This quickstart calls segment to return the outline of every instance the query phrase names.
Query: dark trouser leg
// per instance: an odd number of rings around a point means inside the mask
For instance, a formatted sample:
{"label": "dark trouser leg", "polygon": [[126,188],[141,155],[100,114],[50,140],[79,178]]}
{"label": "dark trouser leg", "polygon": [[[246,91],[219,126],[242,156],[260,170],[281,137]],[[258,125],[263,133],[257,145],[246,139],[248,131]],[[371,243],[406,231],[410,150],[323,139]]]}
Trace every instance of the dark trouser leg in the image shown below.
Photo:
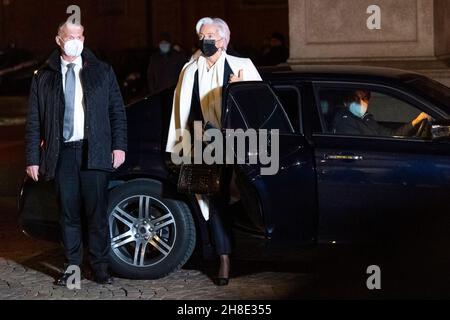
{"label": "dark trouser leg", "polygon": [[229,255],[231,252],[231,235],[230,226],[228,222],[223,216],[225,208],[223,201],[214,197],[210,199],[209,205],[210,213],[209,223],[215,247],[217,255]]}
{"label": "dark trouser leg", "polygon": [[56,189],[59,201],[60,217],[60,223],[66,259],[68,264],[81,266],[82,262],[83,249],[82,238],[82,231],[80,205],[81,201],[80,192],[80,185],[79,172],[81,163],[80,150],[71,148],[62,148],[59,159],[55,179]]}
{"label": "dark trouser leg", "polygon": [[108,254],[110,246],[107,212],[107,189],[109,178],[109,173],[101,171],[91,170],[82,170],[80,174],[81,178],[81,190],[84,201],[84,207],[88,223],[89,239],[89,246],[90,260],[93,272],[103,274],[108,270]]}

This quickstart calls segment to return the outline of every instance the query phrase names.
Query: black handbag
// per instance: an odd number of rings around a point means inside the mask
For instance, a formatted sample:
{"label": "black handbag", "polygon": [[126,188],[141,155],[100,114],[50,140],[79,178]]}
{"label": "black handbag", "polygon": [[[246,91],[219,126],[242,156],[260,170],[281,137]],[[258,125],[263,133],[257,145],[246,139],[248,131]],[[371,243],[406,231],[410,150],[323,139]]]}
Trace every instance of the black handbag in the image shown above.
{"label": "black handbag", "polygon": [[213,195],[218,193],[221,191],[222,165],[212,164],[214,165],[200,164],[182,164],[180,170],[177,187],[177,192],[185,194],[198,194]]}

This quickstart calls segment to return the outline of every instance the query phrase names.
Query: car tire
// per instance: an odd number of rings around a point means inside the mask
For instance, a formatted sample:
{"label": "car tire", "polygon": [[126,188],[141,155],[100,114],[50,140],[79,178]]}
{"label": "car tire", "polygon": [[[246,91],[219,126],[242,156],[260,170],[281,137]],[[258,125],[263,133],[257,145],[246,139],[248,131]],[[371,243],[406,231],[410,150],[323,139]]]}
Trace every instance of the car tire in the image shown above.
{"label": "car tire", "polygon": [[[132,279],[158,279],[178,270],[185,264],[194,251],[196,240],[195,224],[190,210],[186,203],[177,200],[164,198],[162,194],[162,186],[160,182],[153,180],[133,180],[117,187],[110,192],[108,209],[109,227],[111,246],[109,254],[111,270],[120,276]],[[141,211],[143,216],[139,219]]]}

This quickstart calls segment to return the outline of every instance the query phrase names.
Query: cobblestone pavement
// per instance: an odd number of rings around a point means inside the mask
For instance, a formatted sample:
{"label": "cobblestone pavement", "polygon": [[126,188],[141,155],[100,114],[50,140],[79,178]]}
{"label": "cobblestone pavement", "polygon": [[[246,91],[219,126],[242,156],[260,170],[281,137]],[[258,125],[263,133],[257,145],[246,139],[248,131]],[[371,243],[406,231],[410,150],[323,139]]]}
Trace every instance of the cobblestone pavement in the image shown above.
{"label": "cobblestone pavement", "polygon": [[89,280],[89,273],[82,282],[81,290],[74,291],[54,286],[53,282],[60,274],[63,263],[62,249],[58,244],[32,239],[22,234],[18,224],[15,195],[23,173],[24,164],[23,145],[24,125],[4,126],[0,125],[0,196],[0,299],[193,299],[281,299],[297,297],[299,288],[310,283],[311,274],[297,271],[295,266],[291,266],[285,270],[274,270],[271,264],[250,261],[233,263],[234,270],[240,270],[239,276],[233,277],[228,287],[218,287],[213,284],[210,275],[216,270],[202,267],[202,259],[193,259],[181,270],[163,279],[142,281],[116,278],[113,286],[101,286]]}
{"label": "cobblestone pavement", "polygon": [[82,280],[81,289],[73,291],[53,285],[54,280],[59,274],[63,261],[62,251],[59,245],[29,238],[21,233],[18,226],[14,198],[0,198],[0,239],[1,243],[0,252],[0,299],[28,299],[32,300],[55,299],[75,299],[79,300],[104,299],[184,299],[189,300],[208,299],[212,300],[227,299],[279,299],[294,298],[300,287],[309,283],[311,279],[310,275],[300,272],[257,271],[267,269],[258,267],[257,263],[247,262],[240,263],[246,270],[243,274],[231,279],[230,284],[225,287],[218,287],[213,284],[207,272],[202,271],[199,262],[193,262],[183,269],[165,278],[157,280],[134,280],[115,278],[114,284],[109,286],[101,286],[88,279]]}
{"label": "cobblestone pavement", "polygon": [[[232,264],[234,273],[228,286],[218,287],[213,284],[211,276],[217,269],[213,267],[205,267],[202,259],[195,256],[181,270],[162,279],[154,280],[132,280],[115,277],[114,285],[104,286],[92,282],[88,267],[83,267],[83,274],[86,278],[81,281],[81,290],[71,290],[55,286],[54,281],[60,274],[64,260],[61,245],[29,238],[22,234],[18,225],[14,198],[0,198],[0,300],[271,300],[324,298],[329,299],[379,299],[427,298],[450,299],[448,272],[443,272],[447,276],[437,288],[430,286],[431,282],[427,280],[430,271],[421,272],[422,284],[415,275],[407,276],[406,281],[412,286],[402,287],[395,287],[397,277],[406,271],[403,265],[399,265],[397,271],[388,278],[391,269],[383,273],[383,290],[371,291],[366,288],[366,269],[369,264],[351,263],[339,264],[344,260],[340,255],[328,254],[327,260],[319,260],[314,263],[277,261],[276,263],[253,260],[249,255],[245,260],[235,259]],[[394,290],[386,290],[390,285]]]}
{"label": "cobblestone pavement", "polygon": [[42,267],[28,267],[26,264],[0,258],[0,299],[28,299],[32,300],[55,299],[79,299],[83,300],[104,299],[154,299],[158,300],[169,299],[184,299],[188,300],[209,299],[213,300],[220,299],[279,299],[288,298],[287,294],[293,283],[304,280],[302,275],[273,273],[268,272],[255,274],[244,277],[233,279],[228,287],[217,287],[212,284],[208,276],[199,271],[193,270],[182,270],[163,279],[155,280],[131,280],[115,278],[114,285],[102,286],[88,280],[83,280],[81,284],[81,290],[70,290],[52,285],[57,272],[50,269],[52,265],[43,263],[52,256],[45,253],[33,258],[42,261]]}

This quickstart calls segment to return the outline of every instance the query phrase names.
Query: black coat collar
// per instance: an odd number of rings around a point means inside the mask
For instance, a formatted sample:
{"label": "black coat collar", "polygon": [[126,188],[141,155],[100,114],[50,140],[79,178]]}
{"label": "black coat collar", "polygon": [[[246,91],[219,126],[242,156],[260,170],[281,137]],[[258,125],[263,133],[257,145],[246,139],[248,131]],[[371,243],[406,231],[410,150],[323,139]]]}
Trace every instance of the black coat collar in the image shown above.
{"label": "black coat collar", "polygon": [[[57,72],[61,72],[61,63],[60,58],[61,54],[59,49],[55,49],[47,60],[45,66]],[[85,47],[82,53],[83,64],[83,68],[94,66],[99,64],[100,61],[97,58],[92,52],[92,51]]]}

